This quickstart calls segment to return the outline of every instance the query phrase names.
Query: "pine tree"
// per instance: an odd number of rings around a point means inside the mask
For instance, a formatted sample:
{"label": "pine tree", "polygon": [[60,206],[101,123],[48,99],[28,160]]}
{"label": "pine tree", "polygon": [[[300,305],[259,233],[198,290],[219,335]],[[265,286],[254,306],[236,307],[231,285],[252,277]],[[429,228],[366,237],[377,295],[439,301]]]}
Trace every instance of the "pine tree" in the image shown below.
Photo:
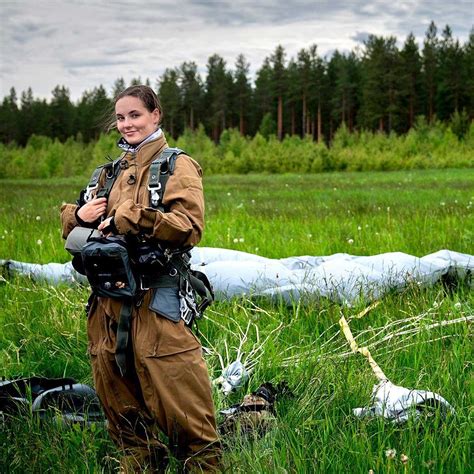
{"label": "pine tree", "polygon": [[423,81],[426,93],[428,122],[432,124],[436,112],[435,105],[435,101],[437,89],[439,46],[437,36],[437,29],[435,24],[432,20],[425,35],[425,37],[422,58],[423,67],[422,71]]}
{"label": "pine tree", "polygon": [[442,34],[442,41],[440,42],[439,57],[439,77],[436,100],[438,115],[441,120],[448,120],[455,111],[459,111],[464,89],[464,85],[462,81],[463,51],[458,40],[454,40],[452,36],[452,30],[447,24]]}
{"label": "pine tree", "polygon": [[420,105],[421,85],[421,67],[422,65],[418,45],[413,34],[410,33],[400,54],[400,72],[399,76],[401,108],[407,121],[403,126],[403,131],[413,127],[415,118],[421,111]]}
{"label": "pine tree", "polygon": [[232,87],[232,76],[226,69],[226,63],[223,58],[215,54],[208,59],[206,85],[206,104],[208,109],[207,118],[212,134],[214,141],[217,142],[222,131],[226,128],[227,116],[229,109],[230,96],[229,92]]}
{"label": "pine tree", "polygon": [[371,35],[365,44],[366,50],[364,56],[363,104],[362,115],[363,125],[373,129],[378,125],[378,130],[390,132],[396,124],[398,109],[397,98],[398,92],[397,88],[398,81],[397,74],[399,70],[399,55],[396,46],[396,37],[391,37],[385,38]]}
{"label": "pine tree", "polygon": [[307,117],[306,124],[306,133],[311,135],[320,143],[323,139],[323,109],[325,105],[325,97],[327,97],[327,83],[326,66],[324,62],[317,52],[317,46],[313,45],[309,49],[311,69],[311,83],[309,95],[310,105],[310,109],[315,112]]}
{"label": "pine tree", "polygon": [[296,65],[299,78],[298,84],[301,98],[301,132],[303,137],[308,131],[307,123],[308,111],[308,105],[310,90],[310,85],[312,77],[312,61],[310,52],[302,48],[297,55],[297,61]]}
{"label": "pine tree", "polygon": [[289,62],[287,68],[287,76],[288,86],[286,96],[286,100],[284,105],[287,110],[289,110],[289,125],[290,135],[295,135],[297,127],[297,112],[299,116],[302,96],[302,88],[300,72],[297,64],[292,57]]}
{"label": "pine tree", "polygon": [[279,44],[270,58],[270,62],[272,65],[272,75],[273,95],[277,103],[277,135],[279,140],[283,140],[283,106],[284,98],[287,88],[287,77],[285,65],[285,53],[284,48]]}
{"label": "pine tree", "polygon": [[113,85],[112,92],[112,97],[113,99],[119,95],[120,93],[126,89],[126,85],[125,81],[122,76],[121,78],[116,79]]}
{"label": "pine tree", "polygon": [[474,120],[474,26],[470,32],[469,38],[464,47],[464,63],[463,68],[465,88],[465,94],[466,94],[464,103],[470,120]]}
{"label": "pine tree", "polygon": [[347,55],[339,53],[337,49],[329,61],[328,68],[331,72],[331,119],[336,125],[345,124],[351,132],[353,130],[358,104],[358,92],[360,79],[359,76],[359,62],[354,52]]}
{"label": "pine tree", "polygon": [[269,58],[265,58],[261,68],[256,72],[255,89],[255,93],[256,123],[258,123],[260,127],[264,118],[267,114],[273,115],[273,104],[272,81],[272,68],[270,64]]}
{"label": "pine tree", "polygon": [[158,88],[158,95],[164,112],[163,121],[164,126],[170,133],[172,137],[176,138],[178,134],[177,128],[179,115],[181,112],[181,92],[178,84],[179,78],[179,72],[175,69],[166,69],[159,81]]}
{"label": "pine tree", "polygon": [[246,135],[249,120],[252,95],[252,89],[248,77],[250,65],[241,53],[236,60],[234,76],[234,84],[236,108],[238,114],[239,124],[239,130],[242,135]]}
{"label": "pine tree", "polygon": [[62,141],[64,141],[69,137],[74,135],[75,109],[70,100],[70,96],[69,89],[64,86],[57,85],[52,92],[53,97],[50,104],[51,116],[51,127],[52,135]]}
{"label": "pine tree", "polygon": [[19,117],[18,113],[17,96],[15,88],[13,86],[10,90],[9,95],[4,98],[0,107],[0,139],[2,143],[19,142],[19,127],[18,121]]}
{"label": "pine tree", "polygon": [[197,71],[197,65],[193,62],[184,62],[180,68],[180,85],[184,115],[185,119],[184,120],[185,127],[188,127],[192,130],[194,130],[199,120],[199,113],[204,92],[203,91],[202,81]]}

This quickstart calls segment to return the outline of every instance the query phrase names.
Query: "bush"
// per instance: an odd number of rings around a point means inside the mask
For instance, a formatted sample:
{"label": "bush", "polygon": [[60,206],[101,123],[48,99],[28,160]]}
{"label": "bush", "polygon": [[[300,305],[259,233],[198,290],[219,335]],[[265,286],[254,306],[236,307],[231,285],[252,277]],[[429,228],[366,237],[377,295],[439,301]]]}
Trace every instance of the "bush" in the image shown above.
{"label": "bush", "polygon": [[[230,129],[223,132],[217,145],[207,136],[202,125],[193,131],[188,129],[174,142],[170,140],[169,145],[181,148],[199,162],[205,174],[288,173],[315,173],[331,171],[361,171],[376,170],[380,171],[423,168],[472,167],[474,163],[472,157],[474,146],[474,124],[467,121],[465,113],[455,114],[449,127],[436,121],[430,126],[422,116],[418,117],[414,127],[405,135],[375,133],[363,130],[351,133],[344,125],[337,130],[330,149],[323,143],[315,143],[311,137],[287,136],[280,142],[269,130],[269,121],[253,138],[241,136],[238,130]],[[95,143],[84,144],[81,140],[70,138],[64,143],[45,137],[32,135],[25,147],[0,145],[0,178],[40,178],[78,176],[89,177],[95,167],[107,161],[107,157],[114,159],[121,153],[116,144],[120,135],[115,131],[109,134],[102,134]]]}

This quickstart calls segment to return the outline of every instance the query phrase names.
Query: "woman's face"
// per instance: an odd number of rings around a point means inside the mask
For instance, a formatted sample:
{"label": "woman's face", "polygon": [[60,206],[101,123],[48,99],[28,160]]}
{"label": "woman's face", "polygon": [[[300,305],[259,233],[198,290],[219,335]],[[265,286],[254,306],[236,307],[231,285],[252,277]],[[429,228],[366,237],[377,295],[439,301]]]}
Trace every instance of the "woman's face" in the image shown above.
{"label": "woman's face", "polygon": [[157,129],[160,117],[158,109],[151,112],[146,108],[141,99],[133,96],[126,96],[116,101],[115,108],[117,123],[117,129],[125,140],[132,145],[138,144]]}

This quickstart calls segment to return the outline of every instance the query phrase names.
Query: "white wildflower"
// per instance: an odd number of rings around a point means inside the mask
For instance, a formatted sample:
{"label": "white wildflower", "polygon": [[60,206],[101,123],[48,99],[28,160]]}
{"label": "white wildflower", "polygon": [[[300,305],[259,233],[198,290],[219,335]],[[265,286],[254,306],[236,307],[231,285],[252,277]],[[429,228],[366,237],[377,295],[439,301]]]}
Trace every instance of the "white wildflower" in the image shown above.
{"label": "white wildflower", "polygon": [[42,243],[43,243],[41,239],[39,239],[36,241],[37,245],[42,245]]}
{"label": "white wildflower", "polygon": [[38,214],[36,217],[37,222],[38,221],[42,220],[41,219],[41,218]]}
{"label": "white wildflower", "polygon": [[460,309],[462,306],[463,305],[459,302],[456,302],[454,305],[454,306],[456,309]]}
{"label": "white wildflower", "polygon": [[347,243],[351,245],[354,243],[354,240],[351,238],[347,240]]}
{"label": "white wildflower", "polygon": [[245,242],[244,241],[244,237],[243,239],[242,237],[237,240],[241,243]]}
{"label": "white wildflower", "polygon": [[396,456],[396,450],[394,449],[387,449],[385,452],[385,456],[389,459],[394,459]]}

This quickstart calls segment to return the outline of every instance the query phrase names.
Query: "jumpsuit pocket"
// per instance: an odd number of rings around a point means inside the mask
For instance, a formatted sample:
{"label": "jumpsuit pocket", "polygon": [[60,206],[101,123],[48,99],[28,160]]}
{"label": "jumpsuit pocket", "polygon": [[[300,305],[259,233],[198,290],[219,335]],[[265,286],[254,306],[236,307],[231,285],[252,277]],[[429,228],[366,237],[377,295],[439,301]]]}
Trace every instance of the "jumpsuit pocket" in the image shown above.
{"label": "jumpsuit pocket", "polygon": [[177,286],[173,287],[166,287],[154,288],[149,307],[150,310],[158,314],[175,323],[177,323],[181,320],[180,303],[180,298]]}

